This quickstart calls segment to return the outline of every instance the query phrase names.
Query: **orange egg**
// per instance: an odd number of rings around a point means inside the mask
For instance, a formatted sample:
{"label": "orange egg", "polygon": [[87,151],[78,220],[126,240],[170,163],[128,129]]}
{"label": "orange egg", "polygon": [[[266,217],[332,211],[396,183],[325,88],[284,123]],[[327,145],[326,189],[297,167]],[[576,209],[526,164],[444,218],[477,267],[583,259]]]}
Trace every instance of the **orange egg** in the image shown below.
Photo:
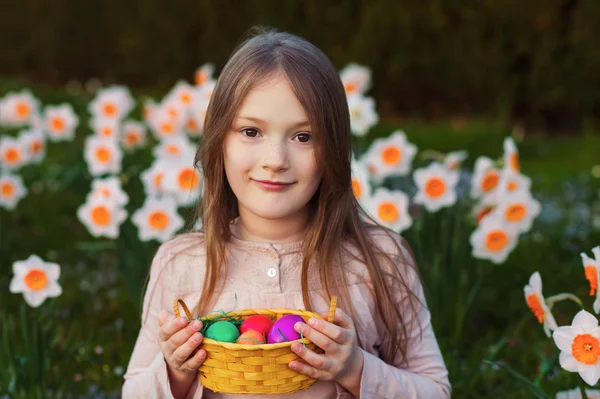
{"label": "orange egg", "polygon": [[265,339],[264,335],[254,330],[247,330],[247,331],[241,334],[238,339],[237,342],[239,344],[256,345],[265,343]]}

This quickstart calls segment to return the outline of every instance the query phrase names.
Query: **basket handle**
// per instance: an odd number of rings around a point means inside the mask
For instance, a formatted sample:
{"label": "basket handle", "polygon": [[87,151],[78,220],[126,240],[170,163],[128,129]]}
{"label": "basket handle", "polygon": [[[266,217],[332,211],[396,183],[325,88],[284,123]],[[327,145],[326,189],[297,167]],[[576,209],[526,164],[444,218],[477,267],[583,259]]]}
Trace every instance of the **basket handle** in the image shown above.
{"label": "basket handle", "polygon": [[331,299],[330,307],[327,321],[330,323],[333,323],[336,309],[337,305],[337,296],[332,296]]}
{"label": "basket handle", "polygon": [[182,299],[178,299],[176,300],[175,300],[173,305],[174,313],[176,317],[180,317],[180,313],[179,309],[178,304],[180,304],[184,311],[188,319],[192,319],[193,317],[189,309],[185,303]]}

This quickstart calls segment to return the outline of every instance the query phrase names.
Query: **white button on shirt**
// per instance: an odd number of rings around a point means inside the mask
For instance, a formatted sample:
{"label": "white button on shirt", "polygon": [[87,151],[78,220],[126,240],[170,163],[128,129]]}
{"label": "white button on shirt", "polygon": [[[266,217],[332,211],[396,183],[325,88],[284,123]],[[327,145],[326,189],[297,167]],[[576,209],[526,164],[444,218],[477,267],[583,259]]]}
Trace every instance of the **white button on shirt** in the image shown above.
{"label": "white button on shirt", "polygon": [[274,268],[269,268],[267,271],[267,275],[270,277],[275,277],[277,273],[277,270]]}

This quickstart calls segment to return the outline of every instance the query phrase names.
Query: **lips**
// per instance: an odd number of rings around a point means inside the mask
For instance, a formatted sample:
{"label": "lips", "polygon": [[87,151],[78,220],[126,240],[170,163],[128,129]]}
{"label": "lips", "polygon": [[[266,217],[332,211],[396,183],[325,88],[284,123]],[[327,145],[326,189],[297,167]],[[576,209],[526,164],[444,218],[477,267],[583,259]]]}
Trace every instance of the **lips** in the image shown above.
{"label": "lips", "polygon": [[289,185],[292,183],[280,182],[276,181],[262,180],[254,180],[260,183],[263,183],[273,185]]}
{"label": "lips", "polygon": [[258,180],[254,180],[259,186],[265,190],[270,191],[279,191],[284,190],[292,185],[292,183],[279,182],[275,182],[266,180],[264,181]]}

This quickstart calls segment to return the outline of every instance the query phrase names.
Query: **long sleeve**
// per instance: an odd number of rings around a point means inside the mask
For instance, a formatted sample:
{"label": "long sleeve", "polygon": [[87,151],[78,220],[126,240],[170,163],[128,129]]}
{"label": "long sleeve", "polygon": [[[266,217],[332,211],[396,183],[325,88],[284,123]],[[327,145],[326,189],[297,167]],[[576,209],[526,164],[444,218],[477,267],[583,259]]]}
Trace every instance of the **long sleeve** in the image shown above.
{"label": "long sleeve", "polygon": [[[409,272],[407,278],[407,282],[412,291],[416,294],[422,303],[417,305],[417,316],[420,323],[411,323],[411,309],[406,299],[399,293],[396,302],[401,308],[402,314],[407,315],[405,324],[414,327],[408,331],[407,360],[406,365],[401,366],[401,356],[399,352],[392,365],[388,364],[378,357],[364,350],[364,365],[361,380],[360,399],[377,398],[411,399],[424,398],[429,399],[450,398],[451,388],[448,378],[448,373],[432,328],[430,312],[427,308],[422,286],[418,277],[412,269],[408,268]],[[405,260],[412,260],[412,255],[402,246]],[[422,337],[419,328],[418,324],[422,327]]]}
{"label": "long sleeve", "polygon": [[[159,330],[158,315],[162,307],[164,293],[162,284],[165,266],[168,261],[170,252],[168,248],[169,242],[159,248],[152,262],[148,286],[143,300],[142,325],[124,378],[125,380],[122,390],[122,397],[127,399],[140,398],[163,398],[174,399],[169,383],[166,364],[157,340]],[[203,387],[196,378],[188,392],[187,399],[198,399],[203,397]]]}

